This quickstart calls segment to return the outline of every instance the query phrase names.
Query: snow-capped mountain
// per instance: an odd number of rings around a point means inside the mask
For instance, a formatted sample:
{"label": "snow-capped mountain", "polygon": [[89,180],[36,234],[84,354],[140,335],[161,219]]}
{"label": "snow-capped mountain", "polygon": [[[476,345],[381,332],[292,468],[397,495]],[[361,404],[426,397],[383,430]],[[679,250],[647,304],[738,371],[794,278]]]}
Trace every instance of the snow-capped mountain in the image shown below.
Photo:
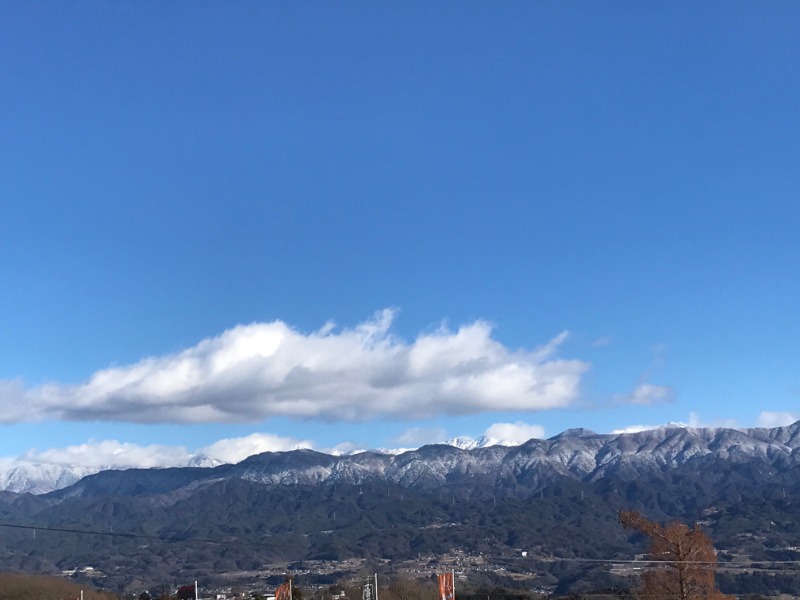
{"label": "snow-capped mountain", "polygon": [[[141,561],[154,581],[163,576],[162,564],[174,564],[178,576],[205,560],[211,570],[219,559],[216,544],[188,555],[174,553],[172,540],[227,540],[232,552],[244,552],[229,564],[252,560],[252,544],[285,560],[286,540],[302,540],[292,555],[304,560],[325,555],[340,561],[373,550],[390,559],[417,556],[420,546],[437,555],[455,547],[490,548],[509,556],[521,546],[539,547],[543,556],[577,555],[589,548],[595,557],[626,544],[625,533],[615,518],[621,507],[638,510],[659,521],[699,522],[736,556],[752,552],[785,552],[796,545],[800,508],[800,422],[786,428],[740,430],[669,426],[642,432],[601,435],[584,429],[568,430],[547,440],[533,439],[517,446],[487,445],[467,450],[443,443],[395,454],[371,451],[339,456],[306,449],[256,454],[236,464],[148,469],[108,470],[89,475],[62,489],[41,495],[0,492],[0,511],[8,523],[68,529],[81,522],[81,528],[99,532],[122,531],[164,539],[158,561]],[[114,562],[104,544],[90,544],[90,563],[110,573],[118,585],[126,585],[127,572],[116,570],[117,556],[152,557],[148,544],[124,537],[115,541]],[[14,568],[23,569],[32,556],[41,556],[41,542],[31,545],[29,532],[15,531]],[[74,544],[55,544],[47,548],[52,561],[73,560]],[[753,532],[762,537],[754,545]],[[18,489],[24,479],[14,478]]]}
{"label": "snow-capped mountain", "polygon": [[0,490],[18,493],[25,493],[40,494],[63,488],[73,484],[86,476],[99,472],[101,468],[72,465],[46,464],[31,462],[17,462],[6,470],[0,472]]}
{"label": "snow-capped mountain", "polygon": [[698,472],[711,469],[707,479],[720,473],[720,461],[729,466],[741,465],[758,469],[760,473],[787,473],[800,464],[800,426],[800,421],[792,426],[769,429],[697,429],[689,427],[665,427],[636,433],[603,435],[581,429],[569,430],[547,440],[534,439],[517,446],[492,445],[468,450],[445,444],[427,446],[396,455],[372,451],[351,455],[336,456],[305,449],[285,452],[270,452],[254,455],[235,465],[224,465],[207,469],[168,469],[156,478],[152,470],[133,469],[123,473],[100,473],[84,479],[64,491],[66,495],[92,495],[129,490],[147,494],[148,486],[155,486],[162,493],[205,482],[236,479],[267,485],[365,484],[371,481],[381,481],[418,490],[430,490],[445,486],[515,489],[518,494],[529,495],[562,478],[589,483],[611,478],[620,481],[634,481],[645,477],[658,476],[685,467]]}
{"label": "snow-capped mountain", "polygon": [[[176,477],[181,468],[161,469],[182,483],[222,479],[241,479],[270,485],[344,483],[360,484],[372,480],[382,480],[403,486],[423,489],[446,485],[476,482],[490,486],[515,486],[534,491],[559,476],[590,483],[611,476],[631,480],[643,475],[666,472],[690,463],[700,465],[703,460],[722,460],[729,464],[757,463],[778,472],[800,465],[800,426],[800,422],[790,426],[767,429],[694,428],[686,426],[667,426],[635,433],[599,434],[583,429],[568,430],[547,440],[532,439],[520,445],[510,445],[498,440],[457,438],[446,443],[397,453],[373,451],[335,455],[307,450],[256,454],[235,465],[200,456],[189,459],[185,465],[196,469]],[[98,468],[36,464],[19,464],[0,475],[0,489],[16,492],[44,493],[69,486],[75,488],[71,493],[102,484],[104,472]],[[129,479],[148,478],[154,469],[131,469],[123,476]],[[114,474],[114,486],[120,486],[120,474]],[[92,473],[91,482],[79,479]],[[171,487],[159,477],[160,485]]]}
{"label": "snow-capped mountain", "polygon": [[186,466],[191,467],[211,468],[226,464],[224,461],[204,455],[196,455],[191,457]]}
{"label": "snow-capped mountain", "polygon": [[[476,438],[461,436],[455,437],[441,443],[444,445],[451,446],[464,450],[470,450],[492,446],[514,446],[519,445],[519,442],[506,441],[488,437],[483,435]],[[346,452],[331,452],[330,454],[336,456],[350,456],[366,452],[370,452],[391,455],[399,455],[408,452],[416,451],[418,447],[383,448],[376,448],[352,450]]]}
{"label": "snow-capped mountain", "polygon": [[476,438],[465,437],[463,436],[456,437],[444,442],[444,444],[456,447],[465,450],[472,450],[478,448],[483,448],[493,446],[503,446],[508,447],[520,445],[518,442],[496,439],[483,435]]}
{"label": "snow-capped mountain", "polygon": [[[43,494],[70,486],[86,476],[109,470],[123,470],[134,468],[129,464],[111,464],[100,466],[91,466],[55,463],[46,463],[20,460],[16,460],[4,468],[0,467],[0,491],[7,491],[17,493]],[[212,468],[225,464],[222,460],[202,455],[189,456],[186,462],[177,466]]]}

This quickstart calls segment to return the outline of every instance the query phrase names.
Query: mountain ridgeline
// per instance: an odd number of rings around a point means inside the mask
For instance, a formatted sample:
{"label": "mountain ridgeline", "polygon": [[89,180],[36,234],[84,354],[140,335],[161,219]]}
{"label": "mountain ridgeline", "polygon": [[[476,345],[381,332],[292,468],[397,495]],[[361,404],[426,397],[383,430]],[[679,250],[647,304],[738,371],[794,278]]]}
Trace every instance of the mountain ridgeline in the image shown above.
{"label": "mountain ridgeline", "polygon": [[[264,453],[252,456],[237,464],[208,468],[132,469],[124,471],[105,471],[85,477],[77,483],[50,496],[54,498],[94,495],[116,495],[133,496],[166,492],[205,482],[234,479],[269,485],[299,485],[362,484],[380,481],[419,491],[453,487],[467,497],[488,491],[525,497],[535,494],[556,480],[567,479],[589,483],[611,478],[628,481],[657,476],[668,477],[677,473],[706,470],[714,463],[726,464],[734,471],[761,469],[763,475],[791,477],[792,470],[800,465],[800,426],[799,422],[787,427],[742,430],[665,427],[636,433],[604,435],[581,429],[567,431],[547,440],[532,439],[518,446],[495,446],[466,450],[447,445],[432,445],[395,455],[368,451],[353,455],[335,456],[308,450]],[[707,473],[720,485],[727,468],[723,472]]]}
{"label": "mountain ridgeline", "polygon": [[[619,508],[637,510],[656,520],[698,521],[713,539],[722,561],[735,558],[753,561],[800,560],[800,422],[787,427],[743,430],[669,427],[629,434],[600,435],[586,430],[570,430],[547,440],[532,440],[514,447],[495,446],[468,450],[437,444],[396,455],[368,452],[347,456],[333,456],[308,450],[258,454],[235,465],[99,472],[63,489],[40,495],[0,492],[0,522],[39,529],[35,536],[26,528],[4,528],[5,553],[0,556],[0,566],[23,570],[60,571],[90,564],[104,573],[108,586],[119,590],[181,578],[211,580],[217,574],[253,571],[277,561],[341,560],[353,557],[395,561],[458,552],[510,562],[504,568],[538,572],[543,585],[560,585],[565,592],[587,586],[615,585],[610,570],[594,568],[582,578],[582,563],[555,560],[631,558],[644,548],[615,522]],[[752,584],[756,573],[731,573],[724,580],[729,590],[763,591],[765,584]],[[528,551],[526,561],[520,562],[521,550]]]}

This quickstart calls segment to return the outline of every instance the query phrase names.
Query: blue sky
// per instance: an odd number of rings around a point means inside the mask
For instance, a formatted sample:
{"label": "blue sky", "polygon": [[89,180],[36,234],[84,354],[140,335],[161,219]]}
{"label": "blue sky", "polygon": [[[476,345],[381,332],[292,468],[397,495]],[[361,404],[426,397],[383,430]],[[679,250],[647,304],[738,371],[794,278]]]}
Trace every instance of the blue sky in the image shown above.
{"label": "blue sky", "polygon": [[189,452],[220,446],[283,450],[300,442],[320,449],[414,445],[460,435],[550,436],[575,426],[603,432],[673,421],[744,427],[782,424],[800,418],[800,282],[800,110],[800,8],[794,3],[699,2],[319,3],[40,2],[3,4],[0,13],[0,457],[57,457],[177,445]]}

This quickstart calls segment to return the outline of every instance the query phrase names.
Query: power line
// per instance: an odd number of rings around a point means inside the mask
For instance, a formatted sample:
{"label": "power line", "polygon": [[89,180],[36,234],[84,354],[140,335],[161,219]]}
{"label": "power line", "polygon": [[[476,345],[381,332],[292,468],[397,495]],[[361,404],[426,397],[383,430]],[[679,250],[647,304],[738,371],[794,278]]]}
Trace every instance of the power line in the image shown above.
{"label": "power line", "polygon": [[[577,557],[543,556],[491,556],[483,555],[485,559],[501,562],[503,561],[543,563],[561,562],[566,563],[580,563],[600,565],[667,565],[677,562],[688,565],[705,566],[712,566],[717,569],[734,570],[773,570],[770,565],[800,565],[800,559],[792,560],[770,560],[728,561],[724,562],[714,561],[675,561],[660,559],[589,558]],[[116,531],[107,531],[87,529],[50,527],[35,525],[24,525],[8,523],[0,523],[0,527],[28,530],[87,535],[158,541],[166,543],[208,543],[217,544],[226,543],[225,539],[219,539],[185,536],[165,536]],[[248,540],[243,540],[231,535],[226,542],[248,543]]]}
{"label": "power line", "polygon": [[0,523],[0,527],[39,531],[44,531],[113,537],[118,537],[144,539],[155,540],[165,542],[185,542],[219,543],[222,541],[218,539],[192,537],[179,537],[175,536],[168,538],[163,536],[114,531],[105,531],[84,529],[49,527],[34,525],[24,525],[5,523]]}
{"label": "power line", "polygon": [[[727,567],[744,565],[748,564],[752,565],[775,564],[800,565],[800,560],[772,560],[768,559],[762,560],[741,561],[728,561],[724,562],[716,561],[701,561],[653,559],[624,559],[608,558],[602,559],[571,557],[548,557],[544,556],[536,557],[528,556],[519,558],[520,561],[529,560],[536,562],[576,562],[599,563],[630,564],[668,564],[680,562],[681,564],[696,565],[714,565],[718,567]],[[508,560],[515,557],[494,557],[499,560]]]}

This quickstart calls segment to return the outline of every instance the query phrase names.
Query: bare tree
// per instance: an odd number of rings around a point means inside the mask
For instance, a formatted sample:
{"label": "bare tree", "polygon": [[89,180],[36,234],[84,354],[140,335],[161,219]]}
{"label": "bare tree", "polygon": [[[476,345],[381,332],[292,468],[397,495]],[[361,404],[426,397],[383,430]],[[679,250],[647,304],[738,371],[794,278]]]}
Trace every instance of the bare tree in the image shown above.
{"label": "bare tree", "polygon": [[729,598],[715,589],[714,580],[717,560],[712,541],[696,524],[691,527],[679,522],[673,522],[663,526],[647,519],[636,511],[619,511],[619,522],[625,527],[641,532],[649,538],[651,560],[658,561],[644,571],[642,595],[650,598],[668,600],[725,600]]}

